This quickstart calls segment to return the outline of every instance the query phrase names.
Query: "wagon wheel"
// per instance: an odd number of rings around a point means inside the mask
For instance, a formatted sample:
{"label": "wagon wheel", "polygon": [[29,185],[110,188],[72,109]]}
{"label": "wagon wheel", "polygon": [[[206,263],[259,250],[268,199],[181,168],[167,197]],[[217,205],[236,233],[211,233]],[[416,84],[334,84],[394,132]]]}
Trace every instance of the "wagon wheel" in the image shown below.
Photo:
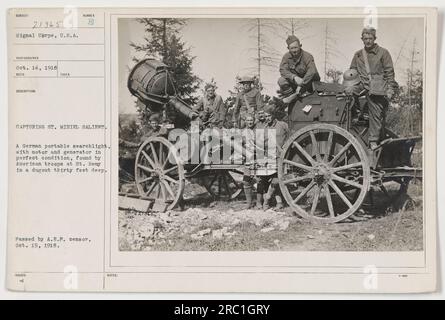
{"label": "wagon wheel", "polygon": [[160,137],[149,137],[140,147],[137,153],[135,164],[135,181],[139,193],[143,198],[155,201],[160,199],[166,203],[168,210],[172,209],[178,202],[181,199],[185,183],[183,165],[181,161],[177,150],[174,145],[164,138]]}
{"label": "wagon wheel", "polygon": [[345,219],[354,213],[361,205],[366,195],[370,185],[370,167],[366,152],[362,146],[354,136],[345,130],[337,126],[328,124],[315,124],[304,127],[291,136],[285,144],[278,162],[278,173],[280,187],[284,197],[291,208],[302,217],[314,221],[328,223],[334,223]]}
{"label": "wagon wheel", "polygon": [[243,188],[240,182],[236,181],[229,171],[225,170],[215,170],[204,178],[202,181],[203,185],[206,189],[215,199],[224,198],[234,199],[239,196],[243,189]]}

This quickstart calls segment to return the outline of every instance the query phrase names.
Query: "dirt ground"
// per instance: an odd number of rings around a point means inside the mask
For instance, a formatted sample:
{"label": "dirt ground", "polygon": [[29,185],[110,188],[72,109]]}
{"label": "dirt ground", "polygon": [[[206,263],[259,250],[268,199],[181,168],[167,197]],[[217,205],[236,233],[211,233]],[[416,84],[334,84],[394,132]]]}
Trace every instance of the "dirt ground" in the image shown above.
{"label": "dirt ground", "polygon": [[393,212],[389,210],[374,211],[361,209],[351,217],[339,223],[333,224],[314,224],[302,219],[288,208],[280,211],[268,210],[242,210],[243,200],[215,201],[203,190],[196,188],[189,194],[184,211],[174,210],[163,213],[143,213],[132,210],[119,210],[119,249],[123,251],[293,251],[414,251],[423,249],[423,229],[421,184],[409,186],[408,194],[412,200],[406,209]]}

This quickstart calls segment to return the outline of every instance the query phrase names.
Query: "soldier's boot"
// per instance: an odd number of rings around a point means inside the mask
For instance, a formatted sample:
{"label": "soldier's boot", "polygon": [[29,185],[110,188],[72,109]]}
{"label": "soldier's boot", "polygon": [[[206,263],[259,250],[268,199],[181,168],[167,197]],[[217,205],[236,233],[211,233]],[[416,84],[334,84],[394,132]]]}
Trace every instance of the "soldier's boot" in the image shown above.
{"label": "soldier's boot", "polygon": [[300,92],[295,92],[283,98],[282,100],[284,104],[288,104],[295,100],[297,97],[299,93]]}
{"label": "soldier's boot", "polygon": [[271,186],[270,185],[265,195],[264,196],[263,210],[268,210],[270,207],[269,203],[272,198],[274,191],[273,187]]}
{"label": "soldier's boot", "polygon": [[263,206],[263,209],[266,210],[270,208],[270,201],[273,199],[277,192],[277,186],[278,188],[277,180],[278,182],[277,178],[273,178],[265,196],[265,202],[264,200],[265,206]]}
{"label": "soldier's boot", "polygon": [[271,199],[267,199],[265,196],[264,200],[263,207],[262,206],[263,210],[268,210],[270,208],[269,201]]}
{"label": "soldier's boot", "polygon": [[252,187],[248,186],[244,186],[244,191],[246,199],[246,202],[244,206],[243,205],[243,210],[247,210],[253,207],[253,192]]}
{"label": "soldier's boot", "polygon": [[269,194],[267,192],[264,196],[263,207],[262,206],[263,210],[268,210],[270,207],[269,202],[271,198]]}
{"label": "soldier's boot", "polygon": [[286,78],[282,77],[281,76],[278,80],[278,86],[280,87],[279,91],[281,92],[276,91],[281,95],[281,98],[284,98],[290,95],[294,92],[294,90],[289,82]]}
{"label": "soldier's boot", "polygon": [[257,193],[256,200],[256,204],[255,209],[260,210],[262,209],[263,197],[264,196],[260,193]]}
{"label": "soldier's boot", "polygon": [[276,203],[275,209],[277,210],[279,210],[283,209],[284,205],[283,207],[283,204],[281,196],[277,195],[276,197],[275,195]]}

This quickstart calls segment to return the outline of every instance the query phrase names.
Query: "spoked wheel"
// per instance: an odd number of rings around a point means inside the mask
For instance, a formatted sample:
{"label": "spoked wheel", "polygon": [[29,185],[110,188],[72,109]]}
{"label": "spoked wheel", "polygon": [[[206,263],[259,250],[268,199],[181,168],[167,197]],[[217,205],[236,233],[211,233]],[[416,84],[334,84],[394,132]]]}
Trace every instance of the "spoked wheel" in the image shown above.
{"label": "spoked wheel", "polygon": [[313,221],[325,223],[334,223],[346,219],[359,209],[366,195],[370,185],[370,167],[366,152],[362,146],[354,136],[345,130],[337,126],[328,124],[315,124],[304,127],[291,136],[285,144],[278,162],[278,171],[280,188],[284,197],[291,208],[302,217]]}
{"label": "spoked wheel", "polygon": [[239,196],[243,189],[243,187],[241,183],[235,180],[231,172],[227,170],[216,170],[205,175],[207,176],[201,178],[201,183],[206,189],[215,199],[219,199],[223,198],[228,199],[234,199]]}
{"label": "spoked wheel", "polygon": [[136,155],[135,168],[135,181],[139,193],[143,198],[155,201],[161,200],[167,204],[167,209],[173,209],[177,202],[181,199],[185,184],[184,175],[184,169],[177,150],[167,139],[160,137],[150,137],[141,145]]}

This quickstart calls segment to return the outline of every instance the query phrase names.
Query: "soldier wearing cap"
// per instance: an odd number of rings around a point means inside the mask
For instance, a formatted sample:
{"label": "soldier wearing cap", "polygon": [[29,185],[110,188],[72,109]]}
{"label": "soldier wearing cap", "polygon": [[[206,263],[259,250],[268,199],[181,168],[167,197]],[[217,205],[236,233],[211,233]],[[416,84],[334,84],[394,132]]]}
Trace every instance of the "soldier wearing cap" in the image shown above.
{"label": "soldier wearing cap", "polygon": [[285,53],[282,59],[279,70],[281,75],[278,81],[281,93],[285,98],[295,92],[303,93],[305,91],[312,91],[312,81],[319,81],[320,79],[314,60],[313,56],[309,53],[303,50],[299,39],[295,35],[290,35],[286,41],[289,52]]}
{"label": "soldier wearing cap", "polygon": [[119,139],[119,143],[120,147],[135,148],[139,147],[141,142],[152,136],[158,135],[162,135],[164,132],[161,127],[160,123],[162,118],[160,114],[156,113],[154,113],[149,116],[148,120],[148,124],[149,125],[141,127],[139,132],[141,137],[139,142],[135,142],[127,141],[121,138]]}
{"label": "soldier wearing cap", "polygon": [[388,50],[375,43],[376,37],[376,29],[367,27],[363,29],[361,38],[364,44],[364,48],[356,52],[353,57],[350,67],[358,72],[362,84],[367,93],[366,95],[369,113],[369,146],[372,151],[377,148],[383,134],[385,118],[389,102],[398,86],[395,80],[394,68],[391,56]]}
{"label": "soldier wearing cap", "polygon": [[207,83],[204,88],[205,92],[204,96],[199,100],[194,110],[196,112],[200,115],[200,119],[205,123],[213,127],[223,127],[227,111],[226,107],[221,96],[215,93],[216,87],[215,83]]}
{"label": "soldier wearing cap", "polygon": [[163,135],[167,133],[166,129],[161,126],[162,120],[162,115],[159,113],[154,113],[149,116],[148,122],[148,126],[145,129],[141,139],[143,141],[148,138],[152,136],[156,136]]}
{"label": "soldier wearing cap", "polygon": [[255,115],[258,109],[261,109],[263,106],[263,102],[262,97],[260,91],[256,88],[252,86],[254,81],[252,77],[244,76],[240,79],[239,83],[243,85],[242,91],[237,95],[234,106],[233,121],[235,125],[239,128],[245,128],[245,119],[248,114]]}
{"label": "soldier wearing cap", "polygon": [[[277,152],[277,156],[281,155],[282,148],[289,134],[289,129],[287,123],[276,119],[276,109],[274,105],[269,105],[265,108],[266,130],[274,130],[275,134],[275,140]],[[269,207],[270,201],[275,195],[276,205],[276,209],[282,209],[283,205],[282,198],[279,191],[279,184],[277,174],[275,174],[268,176],[261,176],[258,184],[257,193],[264,196],[263,210],[267,210]],[[267,140],[265,144],[268,151],[270,149],[272,142]],[[265,137],[267,137],[269,133],[265,133]],[[261,200],[261,198],[256,200],[257,202]]]}
{"label": "soldier wearing cap", "polygon": [[[266,120],[264,110],[264,108],[261,108],[257,110],[257,114],[256,127],[257,129],[261,128],[265,128],[266,124]],[[271,103],[267,103],[265,107],[266,107]]]}
{"label": "soldier wearing cap", "polygon": [[[243,171],[243,186],[246,199],[246,203],[243,209],[247,210],[254,206],[253,197],[253,193],[255,178],[252,173],[250,167],[252,163],[246,161]],[[254,115],[248,114],[245,118],[245,139],[244,143],[244,147],[255,154],[257,138],[255,129],[258,129],[258,122],[255,122]],[[258,192],[257,193],[256,209],[262,209],[262,193]]]}

